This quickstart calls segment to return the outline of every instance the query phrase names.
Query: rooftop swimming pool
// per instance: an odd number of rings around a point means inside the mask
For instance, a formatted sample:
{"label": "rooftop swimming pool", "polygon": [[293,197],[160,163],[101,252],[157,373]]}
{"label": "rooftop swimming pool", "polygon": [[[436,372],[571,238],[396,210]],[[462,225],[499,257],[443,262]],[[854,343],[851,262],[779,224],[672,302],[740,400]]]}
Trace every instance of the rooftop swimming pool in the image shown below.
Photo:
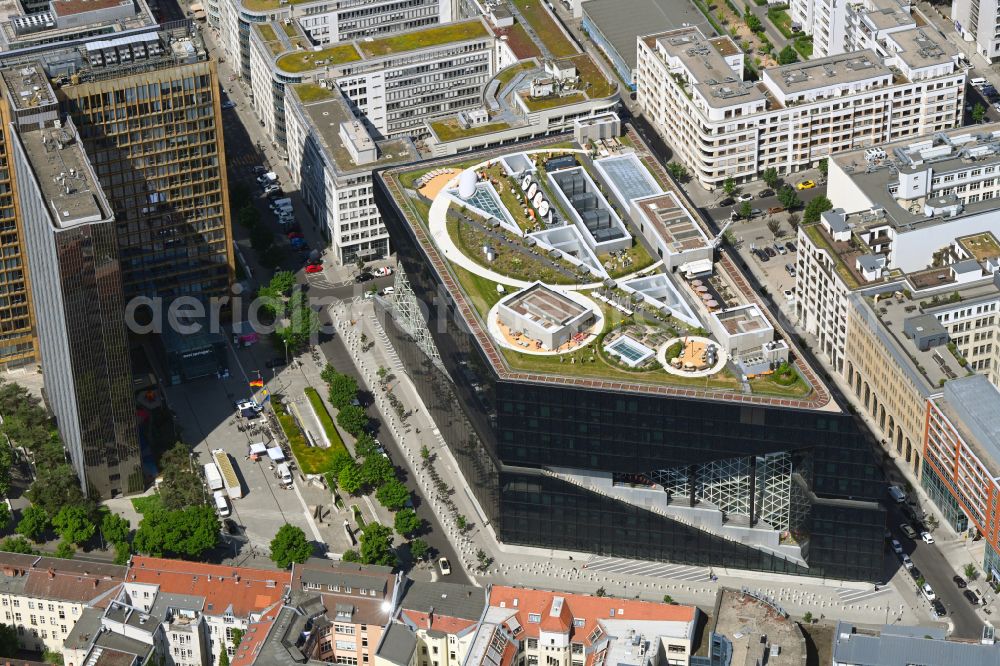
{"label": "rooftop swimming pool", "polygon": [[605,350],[615,354],[631,367],[635,367],[641,364],[654,355],[655,351],[627,335],[623,335],[605,347]]}

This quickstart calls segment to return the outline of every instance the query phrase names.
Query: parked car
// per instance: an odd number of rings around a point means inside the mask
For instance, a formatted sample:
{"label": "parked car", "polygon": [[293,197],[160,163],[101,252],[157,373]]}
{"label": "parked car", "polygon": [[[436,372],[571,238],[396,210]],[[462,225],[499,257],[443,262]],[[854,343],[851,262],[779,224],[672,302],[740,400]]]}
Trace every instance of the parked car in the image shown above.
{"label": "parked car", "polygon": [[769,260],[768,254],[763,250],[758,248],[754,250],[761,262],[768,262]]}
{"label": "parked car", "polygon": [[793,279],[796,275],[796,270],[793,264],[787,263],[784,267],[786,271]]}
{"label": "parked car", "polygon": [[751,193],[740,193],[735,197],[737,202],[746,202],[754,200],[754,195]]}
{"label": "parked car", "polygon": [[390,295],[394,293],[394,287],[390,286],[388,286],[383,289],[382,290],[381,294],[385,296],[386,295]]}
{"label": "parked car", "polygon": [[363,272],[355,276],[355,283],[362,283],[373,279],[373,275],[371,273]]}
{"label": "parked car", "polygon": [[265,187],[263,191],[265,195],[278,194],[280,195],[281,191],[280,186],[276,185],[269,185]]}
{"label": "parked car", "polygon": [[915,530],[908,524],[902,523],[899,527],[903,534],[909,538],[915,540],[918,536]]}
{"label": "parked car", "polygon": [[775,251],[773,247],[767,246],[762,251],[766,252],[767,256],[773,258],[773,257],[777,256],[777,252]]}
{"label": "parked car", "polygon": [[786,249],[790,252],[795,253],[797,250],[797,248],[793,242],[789,241],[785,244]]}
{"label": "parked car", "polygon": [[980,601],[978,595],[974,591],[966,588],[963,592],[963,597],[964,595],[971,605],[979,605]]}
{"label": "parked car", "polygon": [[231,109],[236,107],[236,103],[231,100],[226,100],[221,104],[222,109]]}
{"label": "parked car", "polygon": [[933,537],[928,531],[924,531],[920,533],[920,537],[925,543],[930,544],[936,543]]}
{"label": "parked car", "polygon": [[798,190],[803,190],[812,189],[816,187],[816,183],[810,180],[806,180],[800,182],[795,185]]}
{"label": "parked car", "polygon": [[383,267],[376,268],[373,272],[374,276],[379,277],[388,276],[392,274],[392,268],[387,266]]}
{"label": "parked car", "polygon": [[956,586],[961,589],[965,589],[967,586],[965,579],[958,575],[954,575],[952,579]]}
{"label": "parked car", "polygon": [[451,566],[449,561],[446,557],[442,557],[438,560],[438,564],[441,571],[442,575],[450,575],[451,571]]}
{"label": "parked car", "polygon": [[774,215],[779,214],[785,211],[785,207],[777,206],[768,208],[767,213],[769,215]]}
{"label": "parked car", "polygon": [[278,368],[286,365],[285,359],[282,357],[275,357],[268,360],[265,364],[268,369]]}
{"label": "parked car", "polygon": [[785,255],[787,252],[786,248],[781,244],[776,242],[774,245],[775,250],[781,255]]}
{"label": "parked car", "polygon": [[898,555],[903,555],[903,548],[900,542],[894,538],[890,540],[890,545],[893,551]]}
{"label": "parked car", "polygon": [[762,216],[764,213],[762,209],[756,208],[752,208],[750,212],[750,219],[751,219]]}
{"label": "parked car", "polygon": [[263,174],[267,172],[267,168],[260,165],[251,167],[251,172],[254,176],[258,176]]}
{"label": "parked car", "polygon": [[794,302],[794,294],[792,290],[786,289],[782,292],[786,301],[790,304]]}
{"label": "parked car", "polygon": [[921,591],[928,600],[933,602],[937,598],[932,588],[929,583],[924,583],[921,589]]}
{"label": "parked car", "polygon": [[735,204],[735,199],[731,197],[726,197],[719,202],[719,207],[726,207],[731,206]]}
{"label": "parked car", "polygon": [[899,558],[904,567],[908,570],[913,569],[914,565],[912,561],[907,554],[901,554]]}
{"label": "parked car", "polygon": [[932,603],[932,607],[935,615],[940,618],[946,616],[947,612],[944,606],[940,600],[934,600]]}
{"label": "parked car", "polygon": [[770,197],[775,195],[775,191],[771,189],[764,189],[758,194],[758,198],[763,198]]}
{"label": "parked car", "polygon": [[305,273],[310,274],[321,273],[323,269],[322,265],[318,264],[310,264],[305,267]]}
{"label": "parked car", "polygon": [[303,234],[301,232],[297,231],[292,231],[287,233],[287,238],[290,240],[298,238],[304,238]]}
{"label": "parked car", "polygon": [[277,188],[267,195],[267,199],[271,202],[280,199],[285,198],[285,194],[279,186],[274,186]]}
{"label": "parked car", "polygon": [[908,571],[912,579],[915,581],[922,577],[922,572],[915,566]]}

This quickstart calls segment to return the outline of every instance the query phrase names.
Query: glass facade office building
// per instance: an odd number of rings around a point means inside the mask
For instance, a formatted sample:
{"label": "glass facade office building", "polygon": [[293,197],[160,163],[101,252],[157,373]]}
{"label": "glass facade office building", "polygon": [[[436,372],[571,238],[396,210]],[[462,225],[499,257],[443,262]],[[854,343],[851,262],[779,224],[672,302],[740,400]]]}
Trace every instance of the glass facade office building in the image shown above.
{"label": "glass facade office building", "polygon": [[[655,394],[604,391],[561,383],[518,380],[516,374],[497,372],[457,311],[458,305],[446,289],[379,173],[375,176],[375,196],[397,252],[402,273],[394,303],[379,301],[377,307],[383,325],[461,467],[466,479],[501,541],[521,545],[593,552],[601,555],[869,581],[882,579],[885,515],[878,503],[885,488],[870,452],[848,414],[802,410]],[[562,478],[560,469],[646,476],[660,470],[689,469],[693,489],[707,462],[724,461],[735,469],[764,467],[772,457],[781,460],[794,491],[790,491],[798,507],[789,527],[802,551],[803,563],[605,495]],[[750,474],[750,497],[760,497]],[[764,507],[755,505],[750,516],[760,516]],[[403,300],[411,288],[414,299],[408,306]]]}

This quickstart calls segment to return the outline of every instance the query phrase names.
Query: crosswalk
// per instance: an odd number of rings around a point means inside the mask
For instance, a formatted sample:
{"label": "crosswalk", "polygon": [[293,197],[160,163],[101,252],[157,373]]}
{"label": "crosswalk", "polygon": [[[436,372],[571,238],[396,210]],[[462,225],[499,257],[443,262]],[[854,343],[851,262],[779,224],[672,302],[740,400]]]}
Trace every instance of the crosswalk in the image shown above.
{"label": "crosswalk", "polygon": [[310,286],[320,289],[333,289],[343,287],[353,283],[352,281],[345,281],[333,282],[323,273],[310,273],[304,274]]}
{"label": "crosswalk", "polygon": [[876,592],[874,587],[861,589],[845,588],[837,588],[837,596],[841,602],[847,604],[854,603],[880,595],[884,594],[888,591],[888,587],[882,586]]}
{"label": "crosswalk", "polygon": [[708,568],[668,563],[632,560],[619,558],[595,557],[586,564],[586,569],[613,573],[698,582],[709,581],[710,577]]}

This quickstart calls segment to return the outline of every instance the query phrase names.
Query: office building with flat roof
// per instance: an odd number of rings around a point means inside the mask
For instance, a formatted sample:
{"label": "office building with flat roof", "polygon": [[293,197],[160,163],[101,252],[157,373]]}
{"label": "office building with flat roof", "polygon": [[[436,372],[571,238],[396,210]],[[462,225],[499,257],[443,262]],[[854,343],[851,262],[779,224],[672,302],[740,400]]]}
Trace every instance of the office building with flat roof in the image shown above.
{"label": "office building with flat roof", "polygon": [[958,65],[958,51],[934,32],[920,29],[891,34],[871,48],[763,70],[758,82],[743,80],[745,56],[730,37],[707,38],[697,27],[690,27],[643,37],[638,41],[637,102],[657,130],[674,149],[702,186],[712,190],[731,178],[740,183],[756,178],[761,171],[772,167],[787,174],[813,166],[825,158],[856,149],[949,129],[960,123],[966,74]]}
{"label": "office building with flat roof", "polygon": [[[463,251],[445,241],[478,229],[470,211],[455,225],[446,222],[458,203],[447,189],[432,193],[424,184],[428,175],[449,174],[480,211],[490,207],[498,220],[504,206],[467,176],[490,177],[501,189],[527,187],[543,176],[532,169],[557,160],[583,151],[551,140],[376,171],[375,197],[401,262],[393,296],[376,302],[376,312],[454,453],[483,515],[504,543],[571,550],[597,551],[615,556],[858,579],[878,578],[885,517],[877,503],[882,493],[875,466],[850,416],[842,413],[821,381],[795,351],[779,369],[738,379],[705,362],[697,388],[664,355],[683,349],[684,332],[694,329],[715,308],[757,302],[760,316],[771,319],[765,307],[744,287],[726,257],[711,263],[701,279],[661,268],[647,274],[672,286],[651,292],[650,302],[617,288],[617,282],[632,283],[631,276],[595,283],[594,267],[565,263],[547,242],[552,232],[576,229],[569,218],[527,235],[538,247],[512,263],[510,245],[496,243],[496,258],[481,258],[478,243]],[[556,352],[502,344],[490,319],[499,300],[526,260],[558,277],[545,284],[591,284],[575,288],[574,299],[589,299],[605,314],[643,308],[646,323],[633,327],[609,322],[606,333],[657,351],[639,375],[593,347],[602,336],[585,335]],[[693,324],[651,304],[663,290],[684,301]],[[794,388],[779,397],[768,389],[781,376]],[[710,339],[689,350],[693,367],[698,354],[719,343]],[[507,210],[513,220],[524,214],[520,207]],[[494,233],[519,235],[501,224]]]}
{"label": "office building with flat roof", "polygon": [[976,52],[986,61],[992,63],[1000,56],[1000,35],[998,35],[997,25],[1000,20],[1000,3],[995,0],[955,0],[951,5],[950,17],[956,30],[965,41],[974,42]]}
{"label": "office building with flat roof", "polygon": [[55,95],[40,66],[3,69],[0,73],[14,120],[10,127],[13,144],[12,162],[16,177],[29,269],[35,277],[31,285],[42,364],[45,369],[45,395],[84,491],[90,496],[107,497],[143,490],[125,317],[122,275],[115,236],[115,219],[74,124],[61,116]]}
{"label": "office building with flat roof", "polygon": [[995,664],[1000,657],[1000,649],[993,640],[990,624],[986,626],[983,642],[953,641],[947,639],[945,629],[940,627],[886,625],[877,630],[864,628],[840,621],[836,626],[832,640],[832,666],[898,666],[906,664],[963,664],[969,666],[986,666]]}

